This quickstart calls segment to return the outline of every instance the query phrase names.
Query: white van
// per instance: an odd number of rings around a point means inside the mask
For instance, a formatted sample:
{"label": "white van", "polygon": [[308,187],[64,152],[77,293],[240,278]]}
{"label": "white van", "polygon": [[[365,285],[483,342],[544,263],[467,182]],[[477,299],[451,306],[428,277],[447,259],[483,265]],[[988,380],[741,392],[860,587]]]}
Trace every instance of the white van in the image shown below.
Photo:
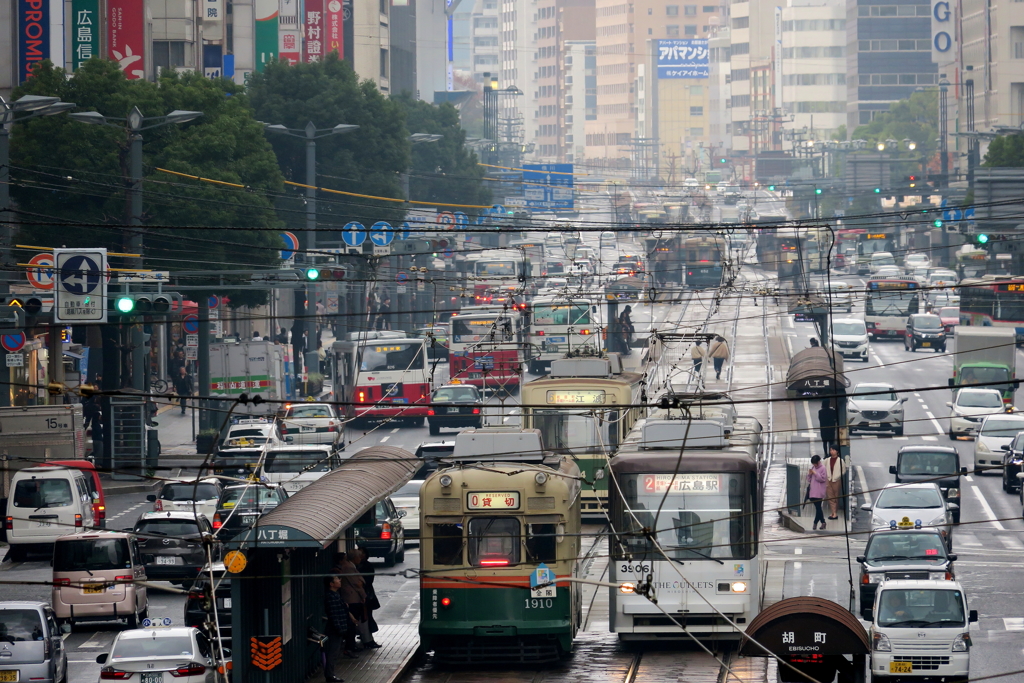
{"label": "white van", "polygon": [[266,456],[259,473],[260,481],[281,485],[291,495],[335,469],[340,463],[340,458],[330,444],[304,444],[280,446],[267,449]]}
{"label": "white van", "polygon": [[845,358],[857,358],[865,362],[868,362],[869,340],[864,320],[854,318],[835,318],[832,322],[832,337],[835,349]]}
{"label": "white van", "polygon": [[873,275],[877,273],[879,269],[885,266],[895,266],[897,265],[893,256],[890,252],[876,252],[871,255],[869,263],[869,272]]}
{"label": "white van", "polygon": [[10,560],[20,562],[31,545],[51,545],[58,538],[71,534],[90,532],[93,521],[93,499],[89,480],[80,469],[55,466],[44,466],[23,469],[16,472],[11,483],[11,493],[7,506],[5,521]]}
{"label": "white van", "polygon": [[924,680],[967,681],[969,676],[969,655],[971,643],[969,624],[979,620],[975,610],[968,611],[964,590],[958,581],[932,580],[891,580],[882,582],[877,590],[873,609],[866,615],[871,624],[872,651],[870,661],[872,681],[907,680],[919,677]]}

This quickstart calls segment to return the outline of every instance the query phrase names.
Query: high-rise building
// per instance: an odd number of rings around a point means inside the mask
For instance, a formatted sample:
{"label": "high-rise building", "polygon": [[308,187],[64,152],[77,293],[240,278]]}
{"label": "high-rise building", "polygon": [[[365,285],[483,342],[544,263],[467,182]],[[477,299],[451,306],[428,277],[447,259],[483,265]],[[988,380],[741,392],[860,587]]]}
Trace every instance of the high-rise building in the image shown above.
{"label": "high-rise building", "polygon": [[352,67],[360,78],[374,81],[381,92],[388,95],[392,92],[391,81],[391,21],[389,0],[364,0],[352,2],[352,24],[353,28]]}
{"label": "high-rise building", "polygon": [[709,40],[709,93],[708,97],[709,143],[712,148],[723,149],[728,155],[732,150],[731,121],[731,63],[729,53],[731,42],[731,35],[727,17],[717,28],[713,27]]}
{"label": "high-rise building", "polygon": [[472,74],[474,81],[482,85],[484,81],[484,73],[496,74],[500,72],[501,37],[499,0],[475,0],[470,21],[470,46]]}
{"label": "high-rise building", "polygon": [[[964,0],[960,5],[962,13],[960,42],[962,59],[960,77],[963,82],[972,78],[975,101],[975,130],[985,130],[998,126],[1020,126],[1024,121],[1024,2],[991,3],[980,0]],[[966,116],[959,117],[961,131],[966,131]],[[966,96],[967,88],[958,88],[962,99]],[[960,112],[966,112],[966,101],[961,101]],[[946,76],[951,82],[955,80],[954,74],[948,71]]]}
{"label": "high-rise building", "polygon": [[782,60],[775,60],[781,73],[775,74],[776,82],[781,81],[783,110],[792,118],[787,127],[808,130],[808,139],[827,140],[841,126],[846,124],[847,75],[846,70],[846,0],[790,0],[789,5],[782,8]]}
{"label": "high-rise building", "polygon": [[519,142],[528,152],[534,141],[536,130],[536,110],[539,93],[538,82],[536,48],[538,37],[538,0],[500,0],[500,89],[507,91],[515,87],[521,94],[515,95],[507,92],[500,95],[498,102],[498,128],[501,139],[512,143]]}
{"label": "high-rise building", "polygon": [[[748,162],[758,150],[754,143],[761,138],[755,134],[755,129],[764,123],[765,112],[772,114],[777,107],[773,96],[765,101],[764,92],[771,91],[774,74],[765,75],[765,67],[772,67],[775,56],[775,26],[777,7],[765,2],[733,1],[730,7],[730,96],[731,100],[730,121],[733,155],[737,160],[737,167],[752,168]],[[755,83],[751,80],[754,73],[769,79],[769,84]],[[741,173],[745,178],[750,176],[750,170]],[[760,95],[761,102],[754,101]]]}
{"label": "high-rise building", "polygon": [[560,104],[561,116],[561,135],[558,161],[576,163],[584,161],[586,152],[585,140],[586,132],[586,122],[596,120],[597,112],[596,41],[592,40],[572,40],[564,42],[563,74],[564,96]]}

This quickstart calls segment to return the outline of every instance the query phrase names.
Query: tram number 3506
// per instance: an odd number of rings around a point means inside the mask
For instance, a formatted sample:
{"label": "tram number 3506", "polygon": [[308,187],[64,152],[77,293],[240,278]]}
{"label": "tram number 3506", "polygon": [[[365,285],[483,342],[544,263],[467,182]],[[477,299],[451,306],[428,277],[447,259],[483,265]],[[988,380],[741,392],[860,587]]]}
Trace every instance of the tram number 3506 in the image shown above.
{"label": "tram number 3506", "polygon": [[544,599],[533,598],[531,599],[525,599],[525,609],[540,609],[553,608],[554,600],[550,598]]}
{"label": "tram number 3506", "polygon": [[649,574],[651,571],[651,565],[647,564],[632,564],[624,563],[620,564],[619,571],[622,573],[628,573]]}

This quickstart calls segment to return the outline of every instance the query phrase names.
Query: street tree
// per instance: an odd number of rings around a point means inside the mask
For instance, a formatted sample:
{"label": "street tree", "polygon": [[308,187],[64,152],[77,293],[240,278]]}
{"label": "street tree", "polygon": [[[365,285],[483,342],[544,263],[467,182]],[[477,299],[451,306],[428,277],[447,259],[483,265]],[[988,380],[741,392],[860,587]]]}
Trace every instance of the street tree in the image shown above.
{"label": "street tree", "polygon": [[1024,134],[1016,134],[997,137],[991,141],[982,165],[988,167],[1024,167]]}

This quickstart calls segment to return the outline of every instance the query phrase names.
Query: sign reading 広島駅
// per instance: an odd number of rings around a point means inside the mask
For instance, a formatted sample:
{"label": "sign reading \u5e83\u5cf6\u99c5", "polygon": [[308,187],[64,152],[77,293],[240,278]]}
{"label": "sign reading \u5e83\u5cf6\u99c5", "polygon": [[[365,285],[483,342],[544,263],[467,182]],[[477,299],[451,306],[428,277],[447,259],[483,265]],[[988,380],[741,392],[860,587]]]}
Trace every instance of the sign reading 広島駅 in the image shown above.
{"label": "sign reading \u5e83\u5cf6\u99c5", "polygon": [[709,58],[708,39],[662,39],[657,41],[657,66],[659,79],[700,79],[709,77]]}

